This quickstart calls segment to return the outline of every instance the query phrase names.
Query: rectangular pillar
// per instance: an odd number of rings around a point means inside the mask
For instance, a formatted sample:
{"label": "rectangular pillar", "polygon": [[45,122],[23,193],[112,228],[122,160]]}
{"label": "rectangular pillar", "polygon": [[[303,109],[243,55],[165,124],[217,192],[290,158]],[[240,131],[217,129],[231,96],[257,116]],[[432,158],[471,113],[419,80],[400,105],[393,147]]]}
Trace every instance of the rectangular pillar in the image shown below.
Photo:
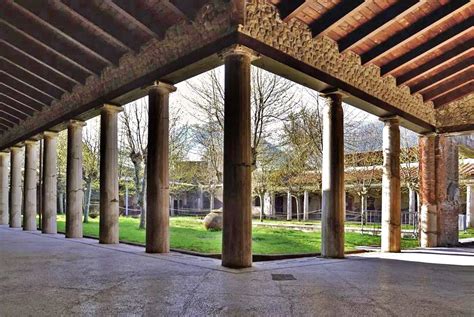
{"label": "rectangular pillar", "polygon": [[288,191],[287,194],[287,220],[290,221],[292,220],[292,196],[290,191]]}
{"label": "rectangular pillar", "polygon": [[322,234],[321,249],[323,257],[338,258],[344,257],[344,228],[345,206],[344,169],[344,139],[342,98],[341,94],[336,92],[324,95],[326,103],[324,108],[323,117],[323,149],[322,172]]}
{"label": "rectangular pillar", "polygon": [[9,220],[9,200],[8,167],[8,152],[2,151],[0,154],[0,225],[7,225]]}
{"label": "rectangular pillar", "polygon": [[146,253],[168,253],[170,248],[169,243],[169,94],[177,89],[173,86],[162,82],[158,82],[149,89],[149,117],[148,140],[147,165],[147,187],[146,200],[147,204],[146,223]]}
{"label": "rectangular pillar", "polygon": [[37,171],[38,165],[37,140],[27,140],[25,143],[25,159],[23,197],[23,230],[28,231],[36,231],[37,229],[36,219],[37,209]]}
{"label": "rectangular pillar", "polygon": [[250,118],[251,114],[250,101],[250,72],[252,53],[244,48],[236,47],[225,53],[225,86],[224,129],[223,210],[223,229],[222,262],[223,266],[235,268],[243,268],[252,266],[252,248],[251,173],[252,162],[251,155],[251,129]]}
{"label": "rectangular pillar", "polygon": [[99,235],[99,242],[103,244],[115,244],[119,243],[119,191],[118,168],[118,114],[123,108],[112,105],[104,105],[101,110],[100,143],[100,204]]}
{"label": "rectangular pillar", "polygon": [[466,220],[467,228],[474,228],[474,183],[469,183],[465,186],[467,187],[466,198]]}
{"label": "rectangular pillar", "polygon": [[383,138],[383,163],[382,186],[382,220],[381,249],[382,252],[400,252],[401,248],[401,198],[400,175],[400,139],[399,120],[396,116],[391,118],[383,118],[380,120],[384,121]]}
{"label": "rectangular pillar", "polygon": [[10,165],[11,163],[10,172],[10,195],[9,224],[11,228],[21,228],[21,208],[22,204],[21,181],[22,172],[21,167],[21,146],[16,146],[11,148],[10,149]]}
{"label": "rectangular pillar", "polygon": [[43,154],[43,177],[42,188],[43,186],[42,195],[42,224],[41,228],[43,233],[48,234],[57,234],[57,220],[56,222],[57,214],[57,133],[48,131],[43,134],[44,147]]}
{"label": "rectangular pillar", "polygon": [[420,180],[420,198],[421,202],[420,225],[420,243],[422,247],[450,246],[458,244],[459,189],[458,178],[459,178],[458,155],[458,150],[457,145],[453,139],[446,135],[440,135],[433,134],[429,135],[420,136],[419,140],[420,162],[419,168]]}
{"label": "rectangular pillar", "polygon": [[83,121],[71,120],[68,125],[67,161],[66,176],[66,190],[67,194],[66,207],[66,238],[83,238],[83,228],[82,224],[83,216],[83,201],[84,197],[83,188],[83,183],[82,166],[83,162],[82,145],[82,131],[85,124]]}

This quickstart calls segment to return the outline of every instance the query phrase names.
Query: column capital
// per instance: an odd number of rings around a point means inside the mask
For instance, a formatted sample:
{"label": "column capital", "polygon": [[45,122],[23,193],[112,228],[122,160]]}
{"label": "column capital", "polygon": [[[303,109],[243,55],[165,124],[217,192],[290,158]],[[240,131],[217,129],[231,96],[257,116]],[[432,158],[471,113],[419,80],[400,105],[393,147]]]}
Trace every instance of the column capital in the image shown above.
{"label": "column capital", "polygon": [[11,153],[10,152],[9,150],[3,150],[1,151],[0,152],[0,156],[5,156]]}
{"label": "column capital", "polygon": [[86,123],[84,121],[78,120],[69,120],[67,124],[68,129],[70,127],[82,127],[86,126]]}
{"label": "column capital", "polygon": [[148,91],[155,90],[160,94],[164,95],[165,94],[169,94],[176,91],[178,89],[173,85],[165,82],[159,81],[154,81],[153,84],[147,87]]}
{"label": "column capital", "polygon": [[395,123],[399,124],[400,122],[400,117],[396,115],[391,115],[393,116],[380,117],[379,120],[383,122]]}
{"label": "column capital", "polygon": [[25,140],[24,143],[26,145],[33,145],[37,144],[38,140],[36,139],[27,139],[29,140]]}
{"label": "column capital", "polygon": [[19,143],[15,145],[14,145],[9,148],[10,152],[16,152],[22,149],[24,145],[23,143]]}
{"label": "column capital", "polygon": [[116,112],[118,113],[123,111],[124,110],[122,106],[117,105],[113,104],[104,104],[100,109],[101,112]]}
{"label": "column capital", "polygon": [[229,56],[242,55],[249,57],[251,61],[258,59],[260,56],[258,53],[251,49],[247,47],[240,45],[233,45],[223,50],[218,54],[221,59],[224,60]]}
{"label": "column capital", "polygon": [[47,138],[54,138],[58,136],[58,132],[52,131],[44,131],[42,135],[44,139]]}
{"label": "column capital", "polygon": [[333,87],[331,87],[326,89],[325,89],[320,92],[320,96],[326,98],[330,98],[334,96],[339,96],[342,98],[340,99],[348,97],[348,94],[341,90],[341,89]]}

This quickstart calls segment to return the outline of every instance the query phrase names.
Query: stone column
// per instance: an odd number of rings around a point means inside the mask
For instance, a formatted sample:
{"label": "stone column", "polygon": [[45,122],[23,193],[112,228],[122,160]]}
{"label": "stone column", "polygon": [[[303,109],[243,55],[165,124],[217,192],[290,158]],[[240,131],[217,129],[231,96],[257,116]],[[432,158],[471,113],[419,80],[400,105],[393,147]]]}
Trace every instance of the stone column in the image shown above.
{"label": "stone column", "polygon": [[120,107],[111,105],[104,105],[101,110],[100,143],[100,204],[99,235],[99,242],[103,244],[115,244],[119,243],[119,191],[118,168],[118,113],[124,110]]}
{"label": "stone column", "polygon": [[382,219],[381,252],[400,252],[401,232],[401,198],[400,175],[400,140],[399,119],[395,117],[380,119],[384,122],[383,137],[383,164],[382,187]]}
{"label": "stone column", "polygon": [[304,192],[303,207],[303,220],[305,221],[309,219],[309,195],[308,191],[305,190]]}
{"label": "stone column", "polygon": [[292,220],[292,196],[290,191],[288,191],[287,194],[287,220],[290,221]]}
{"label": "stone column", "polygon": [[466,201],[466,220],[467,228],[474,228],[474,183],[469,183],[465,186],[467,186]]}
{"label": "stone column", "polygon": [[419,223],[420,225],[420,243],[421,247],[433,247],[437,246],[437,239],[438,235],[437,224],[437,210],[436,187],[436,179],[435,175],[436,169],[436,156],[435,151],[436,135],[433,134],[419,137],[419,166],[420,188],[420,197],[421,207]]}
{"label": "stone column", "polygon": [[458,180],[459,176],[458,155],[458,149],[457,145],[453,139],[446,135],[437,135],[434,134],[420,137],[420,196],[422,205],[421,210],[421,225],[420,239],[422,247],[447,246],[452,246],[457,245],[458,241],[459,192],[459,187]]}
{"label": "stone column", "polygon": [[9,195],[8,172],[8,152],[2,151],[0,154],[0,225],[7,225],[9,221]]}
{"label": "stone column", "polygon": [[275,199],[275,194],[273,191],[271,194],[271,200],[270,198],[271,202],[270,201],[271,205],[271,209],[270,214],[272,216],[276,216],[276,212]]}
{"label": "stone column", "polygon": [[177,89],[173,86],[162,82],[157,82],[149,89],[149,124],[148,141],[147,164],[147,194],[146,199],[147,205],[146,224],[146,253],[165,253],[169,252],[169,150],[169,94]]}
{"label": "stone column", "polygon": [[10,195],[9,224],[11,228],[21,228],[21,209],[22,203],[21,180],[21,146],[16,146],[11,148],[10,149],[10,162],[11,166],[10,171],[11,174],[10,179]]}
{"label": "stone column", "polygon": [[324,95],[326,102],[323,114],[323,150],[322,173],[322,241],[321,249],[323,257],[338,258],[344,257],[344,233],[345,199],[344,176],[344,141],[342,95],[338,93],[330,93]]}
{"label": "stone column", "polygon": [[44,132],[43,139],[44,143],[43,158],[43,180],[42,184],[43,188],[42,193],[43,196],[42,201],[42,233],[49,234],[57,234],[57,225],[56,221],[57,213],[57,132],[49,132]]}
{"label": "stone column", "polygon": [[84,195],[83,190],[82,167],[83,162],[82,145],[82,131],[85,124],[83,121],[71,120],[68,125],[67,163],[67,170],[66,174],[67,180],[66,190],[67,194],[66,207],[66,238],[83,238],[83,232],[82,221],[83,219],[83,203]]}
{"label": "stone column", "polygon": [[36,231],[37,229],[36,219],[37,209],[37,169],[38,165],[37,140],[27,140],[25,143],[25,163],[24,167],[23,206],[23,230],[28,231]]}
{"label": "stone column", "polygon": [[251,267],[252,263],[252,247],[251,176],[252,161],[251,156],[251,132],[250,84],[250,70],[253,53],[244,48],[236,47],[225,53],[225,89],[224,130],[223,209],[223,227],[222,266],[237,268]]}

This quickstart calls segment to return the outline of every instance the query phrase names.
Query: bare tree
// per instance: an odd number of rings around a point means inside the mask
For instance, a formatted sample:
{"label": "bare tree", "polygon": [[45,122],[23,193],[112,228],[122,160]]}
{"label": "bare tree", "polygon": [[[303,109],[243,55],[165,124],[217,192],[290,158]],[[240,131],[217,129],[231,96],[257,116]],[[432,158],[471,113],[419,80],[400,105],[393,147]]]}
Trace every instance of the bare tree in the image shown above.
{"label": "bare tree", "polygon": [[83,178],[85,182],[86,186],[86,200],[84,206],[84,223],[88,223],[89,219],[91,201],[92,187],[93,183],[97,181],[99,174],[100,141],[99,136],[99,132],[98,125],[99,127],[98,117],[91,120],[91,124],[84,129],[83,140]]}
{"label": "bare tree", "polygon": [[[252,67],[251,82],[252,82],[251,99],[251,113],[252,133],[251,137],[252,151],[252,161],[253,169],[256,169],[261,142],[271,134],[273,129],[284,120],[291,109],[297,104],[295,90],[295,84],[279,76],[267,72],[256,67]],[[200,113],[204,114],[203,123],[205,127],[215,132],[217,128],[222,132],[224,127],[224,94],[223,75],[220,70],[214,70],[207,73],[201,81],[192,81],[187,84],[192,92],[189,96],[184,96]]]}

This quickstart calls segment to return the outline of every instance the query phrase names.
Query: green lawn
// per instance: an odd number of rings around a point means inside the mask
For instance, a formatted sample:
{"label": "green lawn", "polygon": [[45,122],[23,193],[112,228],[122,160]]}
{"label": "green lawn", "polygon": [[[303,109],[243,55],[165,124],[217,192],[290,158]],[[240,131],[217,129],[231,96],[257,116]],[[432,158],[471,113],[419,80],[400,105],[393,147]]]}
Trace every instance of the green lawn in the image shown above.
{"label": "green lawn", "polygon": [[[320,248],[321,236],[320,232],[306,232],[295,230],[268,228],[253,228],[253,251],[255,254],[314,253],[320,252]],[[177,249],[189,250],[207,253],[221,253],[221,245],[222,233],[218,231],[206,231],[203,226],[200,219],[195,217],[171,217],[170,233],[171,247]],[[125,241],[144,244],[145,240],[145,231],[138,229],[139,219],[120,217],[120,240]],[[380,245],[380,237],[371,235],[355,233],[345,233],[346,244],[345,245],[346,251],[354,250],[356,246],[376,246]],[[96,218],[84,225],[84,235],[97,237],[99,230],[99,219]],[[402,248],[413,248],[418,246],[418,242],[413,239],[402,239]],[[58,218],[58,231],[64,232],[65,228],[65,218],[61,214]]]}
{"label": "green lawn", "polygon": [[[295,219],[291,221],[284,220],[268,219],[264,219],[263,221],[264,223],[273,224],[299,225],[320,225],[321,221],[319,220],[296,221]],[[346,227],[353,227],[360,228],[361,226],[360,222],[350,221],[346,221],[345,224]],[[364,227],[364,228],[373,229],[371,228],[379,229],[381,228],[381,224],[375,223],[367,223]],[[403,224],[402,225],[402,229],[405,230],[413,230],[413,225]],[[259,220],[254,220],[257,221]]]}
{"label": "green lawn", "polygon": [[474,238],[474,228],[470,228],[465,231],[461,231],[459,235],[459,238]]}

